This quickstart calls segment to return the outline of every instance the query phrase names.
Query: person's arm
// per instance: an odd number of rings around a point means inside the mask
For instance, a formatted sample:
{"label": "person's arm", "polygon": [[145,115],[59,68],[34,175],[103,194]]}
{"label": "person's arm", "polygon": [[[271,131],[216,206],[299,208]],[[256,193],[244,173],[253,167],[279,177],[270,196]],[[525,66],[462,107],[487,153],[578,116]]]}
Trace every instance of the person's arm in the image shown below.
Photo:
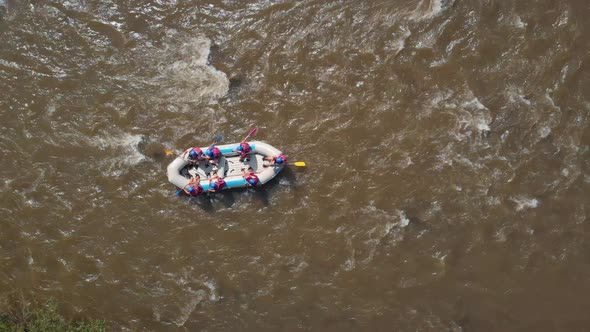
{"label": "person's arm", "polygon": [[189,151],[193,148],[190,148],[186,150],[181,154],[181,158],[185,160],[191,160],[188,157],[188,155]]}
{"label": "person's arm", "polygon": [[199,186],[200,184],[200,176],[195,176],[194,179],[195,185]]}

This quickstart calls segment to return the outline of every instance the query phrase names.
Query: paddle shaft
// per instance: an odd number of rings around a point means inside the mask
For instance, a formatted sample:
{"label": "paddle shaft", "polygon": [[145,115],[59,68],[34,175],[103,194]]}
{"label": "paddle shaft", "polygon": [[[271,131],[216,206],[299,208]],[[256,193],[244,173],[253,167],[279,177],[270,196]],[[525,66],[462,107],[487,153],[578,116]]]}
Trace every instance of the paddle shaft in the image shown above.
{"label": "paddle shaft", "polygon": [[216,144],[217,143],[221,142],[223,140],[223,136],[221,135],[216,135],[214,139],[214,141],[209,147],[209,149],[212,149]]}
{"label": "paddle shaft", "polygon": [[[298,162],[288,163],[285,165],[292,165],[298,167],[305,167],[306,165],[306,163],[302,161],[296,161]],[[278,167],[279,166],[284,166],[281,164],[275,164],[277,163],[268,166],[274,166]]]}
{"label": "paddle shaft", "polygon": [[247,136],[242,140],[242,143],[247,141],[247,139],[254,135],[257,132],[258,128],[254,127],[256,128],[251,129]]}

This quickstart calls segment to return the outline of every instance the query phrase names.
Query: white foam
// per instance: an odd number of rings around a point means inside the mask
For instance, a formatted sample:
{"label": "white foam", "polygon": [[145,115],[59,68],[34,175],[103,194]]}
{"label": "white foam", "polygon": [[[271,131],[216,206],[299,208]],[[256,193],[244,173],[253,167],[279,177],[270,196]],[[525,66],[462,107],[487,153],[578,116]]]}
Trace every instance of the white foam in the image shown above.
{"label": "white foam", "polygon": [[508,88],[506,93],[508,97],[508,102],[513,103],[519,102],[524,104],[528,106],[531,106],[531,101],[527,99],[525,95],[523,93],[522,88],[517,87],[512,85],[511,84]]}
{"label": "white foam", "polygon": [[557,21],[553,24],[554,28],[557,28],[568,24],[569,20],[569,12],[570,11],[566,10],[564,12],[563,11]]}
{"label": "white foam", "polygon": [[173,321],[179,327],[184,325],[198,304],[206,298],[206,292],[201,289],[194,292],[188,292],[192,294],[190,294],[188,299],[183,306],[180,306],[180,314],[178,318]]}
{"label": "white foam", "polygon": [[551,133],[551,129],[549,127],[545,126],[544,126],[540,128],[539,127],[538,133],[539,131],[539,135],[541,138],[545,138]]}
{"label": "white foam", "polygon": [[118,175],[125,166],[130,166],[135,165],[145,160],[147,158],[139,152],[139,144],[143,141],[144,137],[141,135],[135,135],[127,133],[115,136],[95,137],[88,143],[103,150],[113,150],[116,157],[103,160],[100,164],[108,166],[109,170],[116,169]]}
{"label": "white foam", "polygon": [[[415,20],[422,20],[431,19],[438,16],[445,10],[453,6],[455,0],[422,0],[418,5],[414,11],[413,15],[410,17]],[[423,7],[425,10],[421,12]]]}
{"label": "white foam", "polygon": [[355,266],[355,259],[352,257],[348,258],[347,258],[343,265],[343,269],[346,271],[351,271]]}
{"label": "white foam", "polygon": [[513,25],[518,28],[522,29],[526,27],[527,25],[527,24],[523,22],[520,16],[516,16],[514,20],[513,21]]}
{"label": "white foam", "polygon": [[557,111],[561,111],[561,108],[558,106],[557,106],[555,102],[550,95],[549,92],[546,92],[545,97],[550,103],[551,106]]}
{"label": "white foam", "polygon": [[399,29],[401,29],[401,33],[398,37],[393,40],[388,41],[385,43],[384,50],[395,55],[396,55],[400,52],[405,48],[407,39],[411,36],[411,31],[406,27],[404,26]]}
{"label": "white foam", "polygon": [[408,167],[414,164],[414,163],[409,155],[406,155],[404,159],[399,162],[398,161],[398,166],[403,169]]}
{"label": "white foam", "polygon": [[457,139],[462,140],[467,137],[469,137],[474,133],[478,135],[474,137],[476,142],[481,142],[481,138],[485,138],[485,134],[491,131],[490,124],[492,120],[489,110],[484,104],[480,102],[478,98],[474,96],[472,92],[468,91],[466,98],[470,98],[465,102],[461,103],[461,108],[466,111],[458,114],[458,127],[455,133]]}
{"label": "white foam", "polygon": [[404,211],[400,211],[399,210],[398,215],[400,219],[400,221],[399,223],[400,227],[405,227],[409,225],[410,221],[407,217]]}
{"label": "white foam", "polygon": [[487,199],[486,200],[488,205],[492,205],[492,206],[496,205],[500,205],[501,202],[499,197],[495,196],[490,196],[492,197],[487,197]]}
{"label": "white foam", "polygon": [[515,202],[517,204],[516,209],[517,211],[521,211],[526,209],[530,209],[538,207],[539,203],[538,199],[523,197],[525,196],[521,196],[519,197],[511,198],[511,200]]}
{"label": "white foam", "polygon": [[128,157],[124,159],[130,164],[134,165],[146,159],[146,157],[139,152],[138,147],[140,142],[144,139],[142,135],[137,135],[125,134],[121,139],[120,146],[124,148],[127,153],[128,151]]}
{"label": "white foam", "polygon": [[208,296],[209,301],[216,302],[220,299],[220,296],[218,294],[218,287],[216,281],[213,279],[209,279],[204,283],[210,291],[210,293],[209,298]]}
{"label": "white foam", "polygon": [[488,120],[483,117],[476,117],[474,120],[474,124],[478,131],[481,132],[485,132],[490,131]]}
{"label": "white foam", "polygon": [[473,99],[464,103],[463,102],[463,107],[469,108],[473,108],[479,110],[484,110],[488,108],[482,104],[479,100],[478,98],[474,97]]}
{"label": "white foam", "polygon": [[158,86],[160,85],[171,100],[182,102],[195,102],[208,101],[210,102],[227,94],[229,90],[229,80],[226,74],[216,69],[208,63],[212,41],[202,35],[185,40],[180,46],[175,42],[168,43],[159,61],[158,68],[161,74],[156,78]]}

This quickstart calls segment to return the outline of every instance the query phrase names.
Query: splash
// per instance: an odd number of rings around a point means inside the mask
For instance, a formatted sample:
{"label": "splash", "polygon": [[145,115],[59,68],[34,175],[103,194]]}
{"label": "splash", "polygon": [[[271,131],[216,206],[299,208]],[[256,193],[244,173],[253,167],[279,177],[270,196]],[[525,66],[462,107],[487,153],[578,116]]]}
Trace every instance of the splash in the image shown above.
{"label": "splash", "polygon": [[521,211],[526,209],[530,209],[538,207],[539,203],[537,199],[520,196],[521,197],[517,197],[510,199],[517,204],[516,207],[516,211]]}
{"label": "splash", "polygon": [[211,40],[203,36],[198,36],[191,38],[173,38],[168,42],[163,50],[156,55],[157,60],[158,75],[155,79],[156,83],[164,94],[166,99],[171,101],[188,103],[199,102],[211,102],[226,95],[229,90],[229,80],[226,74],[218,70],[209,64],[209,58],[211,46]]}
{"label": "splash", "polygon": [[183,303],[179,305],[179,316],[173,320],[174,324],[179,327],[184,326],[191,314],[195,309],[197,305],[206,299],[206,291],[202,290],[197,290],[196,292],[188,291],[187,294],[188,299]]}
{"label": "splash", "polygon": [[145,160],[146,158],[139,150],[141,144],[144,140],[144,136],[125,133],[123,134],[114,136],[96,137],[89,142],[90,145],[98,148],[107,154],[114,154],[115,156],[111,158],[106,157],[101,159],[99,162],[99,167],[106,170],[109,173],[113,175],[120,175],[124,170]]}
{"label": "splash", "polygon": [[454,5],[455,0],[422,0],[418,5],[411,16],[411,19],[419,21],[431,19],[438,16],[443,12]]}
{"label": "splash", "polygon": [[398,215],[400,220],[399,222],[399,226],[401,227],[405,227],[409,225],[410,221],[406,215],[405,212],[400,210],[399,212],[398,210]]}

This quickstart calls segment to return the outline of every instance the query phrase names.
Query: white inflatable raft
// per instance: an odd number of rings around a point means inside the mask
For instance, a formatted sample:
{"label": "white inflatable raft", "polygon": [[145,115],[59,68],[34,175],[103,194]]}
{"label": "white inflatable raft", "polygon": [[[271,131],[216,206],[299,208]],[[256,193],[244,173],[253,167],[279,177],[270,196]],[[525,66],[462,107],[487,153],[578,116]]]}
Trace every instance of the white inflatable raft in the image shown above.
{"label": "white inflatable raft", "polygon": [[[251,150],[248,155],[249,161],[239,162],[239,156],[233,151],[241,144],[237,143],[221,145],[216,145],[220,150],[222,154],[218,162],[219,166],[218,175],[224,178],[227,186],[223,189],[228,189],[246,187],[246,182],[242,176],[242,169],[252,167],[259,179],[259,185],[265,184],[277,175],[284,167],[283,165],[263,167],[263,158],[269,156],[281,155],[281,151],[266,143],[259,141],[253,141],[249,143]],[[189,184],[188,174],[194,175],[197,172],[200,176],[200,184],[206,192],[209,188],[209,182],[206,175],[212,172],[213,166],[202,161],[197,165],[186,168],[190,160],[183,158],[192,147],[185,151],[168,165],[167,170],[167,175],[169,182],[179,188],[183,188]],[[204,152],[209,147],[200,147]]]}

